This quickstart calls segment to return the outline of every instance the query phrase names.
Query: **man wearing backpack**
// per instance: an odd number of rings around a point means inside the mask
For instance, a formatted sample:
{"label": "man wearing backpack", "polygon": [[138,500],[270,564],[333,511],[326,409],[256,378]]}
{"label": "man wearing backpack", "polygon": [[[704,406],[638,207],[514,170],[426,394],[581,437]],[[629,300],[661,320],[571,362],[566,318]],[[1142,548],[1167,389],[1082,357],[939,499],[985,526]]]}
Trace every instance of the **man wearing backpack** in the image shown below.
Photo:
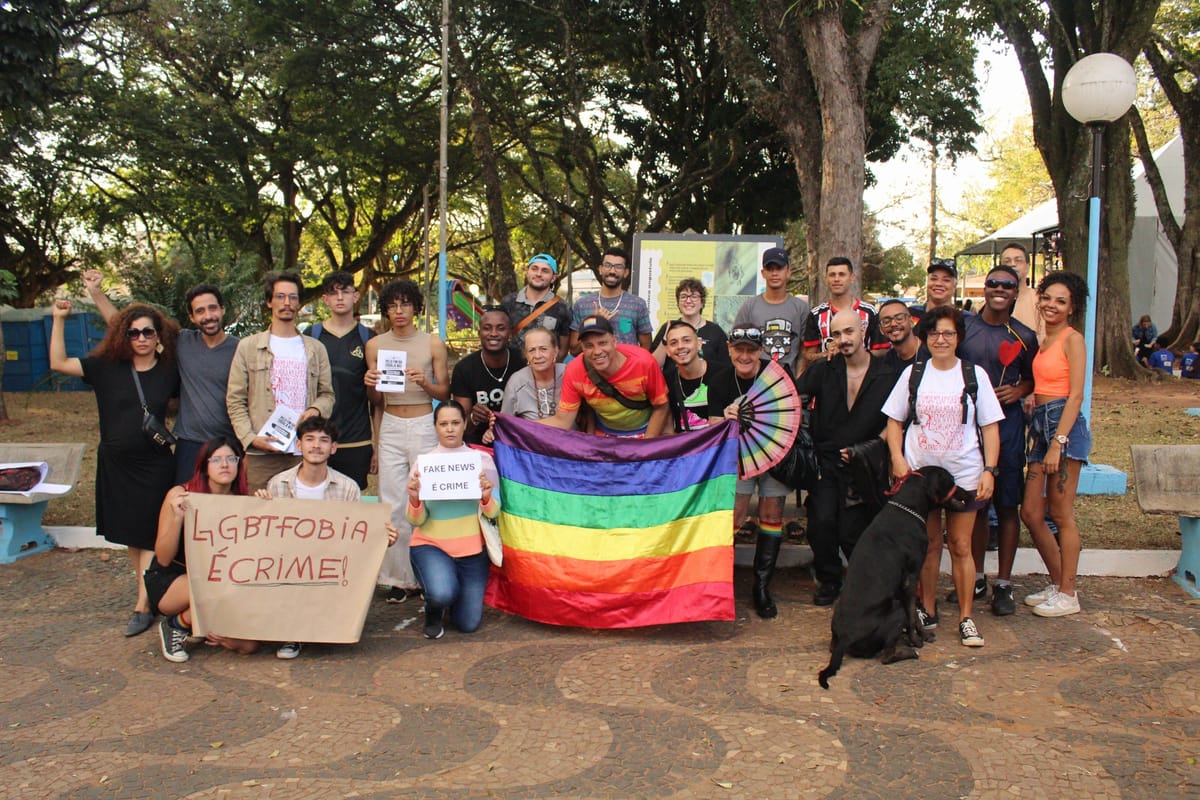
{"label": "man wearing backpack", "polygon": [[582,318],[577,332],[582,356],[571,361],[564,372],[561,398],[554,416],[539,421],[566,430],[573,429],[581,407],[586,404],[594,414],[594,433],[601,436],[651,438],[662,435],[669,417],[669,402],[665,379],[654,358],[647,350],[633,345],[617,344],[611,322],[605,316],[591,315]]}
{"label": "man wearing backpack", "polygon": [[333,271],[322,281],[322,299],[331,313],[327,319],[314,325],[307,333],[323,343],[329,355],[335,398],[331,419],[342,440],[329,458],[329,467],[355,480],[360,490],[366,490],[368,474],[374,470],[374,452],[372,444],[373,409],[367,397],[364,375],[366,371],[365,344],[375,334],[354,317],[360,295],[349,272]]}

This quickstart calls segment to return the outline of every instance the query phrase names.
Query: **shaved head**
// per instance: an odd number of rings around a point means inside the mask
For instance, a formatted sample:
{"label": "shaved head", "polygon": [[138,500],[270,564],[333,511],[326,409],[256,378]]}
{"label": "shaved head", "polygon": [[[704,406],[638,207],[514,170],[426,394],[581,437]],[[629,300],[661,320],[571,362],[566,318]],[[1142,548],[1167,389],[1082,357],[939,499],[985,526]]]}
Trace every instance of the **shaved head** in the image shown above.
{"label": "shaved head", "polygon": [[833,347],[848,358],[855,355],[862,349],[864,334],[861,317],[857,311],[852,309],[846,309],[835,314],[829,324],[829,335],[833,340]]}

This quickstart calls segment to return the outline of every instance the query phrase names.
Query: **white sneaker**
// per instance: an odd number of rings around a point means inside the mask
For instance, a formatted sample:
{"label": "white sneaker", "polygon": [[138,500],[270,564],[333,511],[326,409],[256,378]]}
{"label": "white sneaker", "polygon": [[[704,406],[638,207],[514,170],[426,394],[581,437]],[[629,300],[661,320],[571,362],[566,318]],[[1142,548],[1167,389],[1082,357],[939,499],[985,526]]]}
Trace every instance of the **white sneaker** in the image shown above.
{"label": "white sneaker", "polygon": [[1043,617],[1059,617],[1079,613],[1081,609],[1077,593],[1071,596],[1061,592],[1056,592],[1053,596],[1033,608],[1033,614]]}
{"label": "white sneaker", "polygon": [[302,647],[301,643],[295,642],[289,642],[282,645],[276,652],[276,657],[280,659],[289,660],[297,658],[300,654]]}
{"label": "white sneaker", "polygon": [[1040,591],[1025,595],[1023,602],[1028,606],[1037,606],[1048,600],[1058,592],[1058,587],[1053,584],[1049,584]]}

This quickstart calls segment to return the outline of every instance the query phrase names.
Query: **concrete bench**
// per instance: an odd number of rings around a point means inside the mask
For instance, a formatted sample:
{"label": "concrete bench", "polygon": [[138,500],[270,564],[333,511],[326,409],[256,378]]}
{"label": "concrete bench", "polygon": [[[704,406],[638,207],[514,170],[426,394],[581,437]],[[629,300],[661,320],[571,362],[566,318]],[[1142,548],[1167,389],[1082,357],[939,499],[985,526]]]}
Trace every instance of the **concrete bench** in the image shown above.
{"label": "concrete bench", "polygon": [[[42,527],[42,518],[49,501],[54,498],[65,496],[37,493],[27,495],[5,493],[0,495],[0,564],[12,563],[18,558],[53,548],[54,542]],[[48,464],[47,482],[68,485],[74,489],[77,482],[86,445],[82,443],[42,444],[14,444],[0,444],[0,463],[44,462]]]}
{"label": "concrete bench", "polygon": [[1131,451],[1139,505],[1145,513],[1169,513],[1178,515],[1182,538],[1180,558],[1172,579],[1195,598],[1200,598],[1200,482],[1200,445],[1131,445]]}

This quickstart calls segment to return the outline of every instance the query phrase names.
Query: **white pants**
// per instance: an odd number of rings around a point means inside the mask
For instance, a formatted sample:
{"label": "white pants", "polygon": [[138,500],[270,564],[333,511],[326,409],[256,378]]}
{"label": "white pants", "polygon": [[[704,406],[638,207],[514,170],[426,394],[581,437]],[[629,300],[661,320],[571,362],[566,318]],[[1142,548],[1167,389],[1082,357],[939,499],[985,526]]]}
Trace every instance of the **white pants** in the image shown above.
{"label": "white pants", "polygon": [[409,548],[413,529],[406,519],[405,512],[408,500],[407,486],[410,472],[419,455],[431,450],[438,444],[432,414],[411,418],[402,418],[384,412],[379,433],[378,466],[379,493],[381,501],[391,504],[391,521],[399,533],[396,543],[387,549],[377,580],[380,585],[411,589],[419,587],[410,562]]}

